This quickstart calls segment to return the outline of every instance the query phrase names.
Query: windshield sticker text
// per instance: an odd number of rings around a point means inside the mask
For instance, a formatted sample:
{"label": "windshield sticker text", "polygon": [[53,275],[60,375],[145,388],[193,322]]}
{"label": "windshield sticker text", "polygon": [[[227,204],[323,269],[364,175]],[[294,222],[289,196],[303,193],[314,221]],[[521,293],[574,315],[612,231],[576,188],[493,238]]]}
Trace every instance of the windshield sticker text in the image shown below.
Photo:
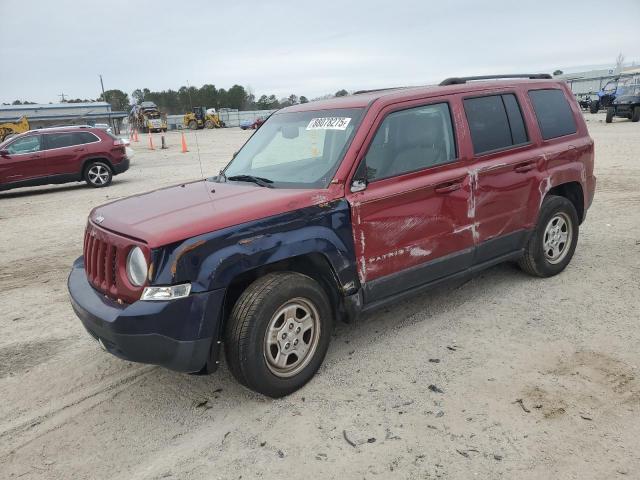
{"label": "windshield sticker text", "polygon": [[323,117],[321,118],[314,118],[311,120],[305,130],[345,130],[350,122],[351,118],[347,117]]}

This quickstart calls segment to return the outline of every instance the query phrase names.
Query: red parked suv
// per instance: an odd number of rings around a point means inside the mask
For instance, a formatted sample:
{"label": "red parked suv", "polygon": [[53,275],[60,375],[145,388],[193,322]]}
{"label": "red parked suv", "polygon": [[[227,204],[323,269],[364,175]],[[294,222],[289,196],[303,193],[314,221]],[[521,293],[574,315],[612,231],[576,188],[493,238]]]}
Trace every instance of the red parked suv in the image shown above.
{"label": "red parked suv", "polygon": [[223,341],[228,366],[239,383],[274,398],[302,387],[317,371],[327,350],[334,321],[355,319],[359,314],[452,280],[457,280],[503,261],[516,261],[526,273],[542,278],[560,273],[572,259],[581,225],[594,196],[594,146],[576,101],[567,85],[544,74],[498,81],[473,81],[479,77],[447,79],[438,86],[363,92],[346,97],[292,106],[276,112],[254,134],[219,175],[113,202],[93,210],[87,222],[83,257],[76,259],[68,280],[72,306],[86,328],[105,350],[125,359],[161,365],[184,372],[212,372],[217,368]]}
{"label": "red parked suv", "polygon": [[113,176],[126,171],[129,167],[129,160],[126,153],[126,146],[123,140],[102,129],[82,126],[49,128],[30,131],[16,136],[0,144],[0,190],[22,187],[72,182],[85,181],[92,187],[103,187],[110,184]]}

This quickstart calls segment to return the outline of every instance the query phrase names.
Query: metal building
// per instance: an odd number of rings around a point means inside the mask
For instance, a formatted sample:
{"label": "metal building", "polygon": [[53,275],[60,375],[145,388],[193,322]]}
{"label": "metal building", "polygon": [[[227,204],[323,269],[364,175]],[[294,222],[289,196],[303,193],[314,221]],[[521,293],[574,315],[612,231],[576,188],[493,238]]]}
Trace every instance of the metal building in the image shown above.
{"label": "metal building", "polygon": [[27,117],[31,129],[64,125],[93,125],[97,123],[111,124],[115,133],[119,133],[123,119],[127,117],[127,113],[122,111],[112,111],[111,104],[104,102],[90,102],[86,103],[33,104],[29,105],[0,105],[0,123],[17,121],[23,116]]}

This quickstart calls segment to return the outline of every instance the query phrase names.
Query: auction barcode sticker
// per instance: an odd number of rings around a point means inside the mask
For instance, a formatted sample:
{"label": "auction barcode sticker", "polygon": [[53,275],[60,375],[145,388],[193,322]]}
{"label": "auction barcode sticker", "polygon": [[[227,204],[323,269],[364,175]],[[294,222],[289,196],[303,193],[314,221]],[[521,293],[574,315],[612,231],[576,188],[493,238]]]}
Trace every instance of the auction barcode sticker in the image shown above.
{"label": "auction barcode sticker", "polygon": [[320,118],[313,118],[309,123],[306,130],[345,130],[347,127],[351,119],[350,117],[324,117]]}

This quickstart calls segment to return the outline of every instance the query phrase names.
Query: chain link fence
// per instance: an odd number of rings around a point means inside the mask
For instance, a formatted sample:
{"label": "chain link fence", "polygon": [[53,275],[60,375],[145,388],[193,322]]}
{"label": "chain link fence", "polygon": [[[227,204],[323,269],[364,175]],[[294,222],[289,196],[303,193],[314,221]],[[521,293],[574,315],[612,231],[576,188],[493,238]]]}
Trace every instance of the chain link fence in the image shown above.
{"label": "chain link fence", "polygon": [[[246,123],[251,124],[259,118],[265,119],[276,110],[263,110],[243,111],[223,109],[217,113],[220,118],[225,124],[226,127],[238,127]],[[184,115],[168,115],[167,118],[168,128],[171,130],[177,130],[186,128],[183,122]]]}

